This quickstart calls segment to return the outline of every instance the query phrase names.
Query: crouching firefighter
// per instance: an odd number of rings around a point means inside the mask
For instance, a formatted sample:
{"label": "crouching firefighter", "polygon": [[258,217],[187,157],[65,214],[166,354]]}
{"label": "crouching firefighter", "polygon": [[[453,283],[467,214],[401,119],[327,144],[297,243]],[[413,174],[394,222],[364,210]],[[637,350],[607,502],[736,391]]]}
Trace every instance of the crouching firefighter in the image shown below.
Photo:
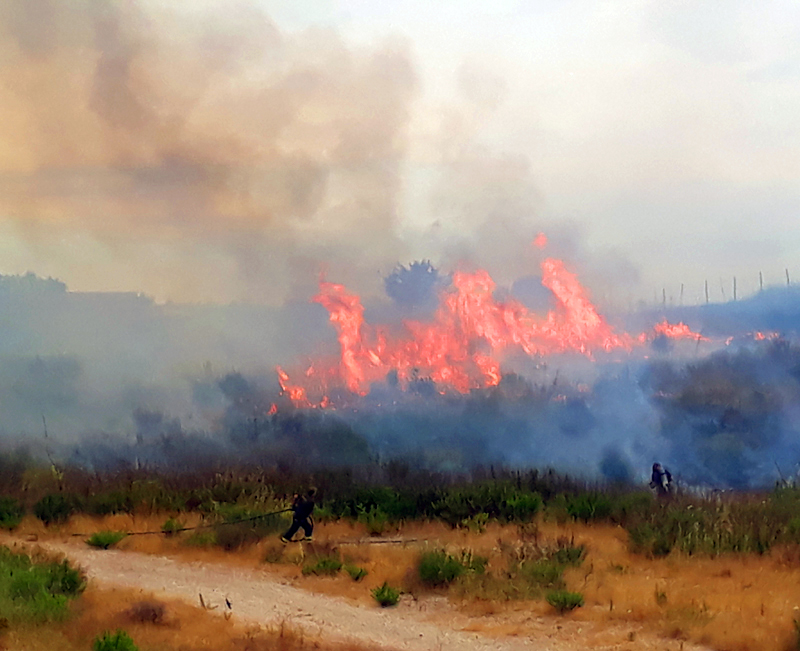
{"label": "crouching firefighter", "polygon": [[302,527],[305,536],[300,540],[309,541],[313,541],[313,521],[312,514],[315,507],[314,498],[316,494],[316,489],[310,487],[304,496],[296,495],[292,503],[293,519],[291,526],[279,539],[285,543],[291,542],[294,535]]}

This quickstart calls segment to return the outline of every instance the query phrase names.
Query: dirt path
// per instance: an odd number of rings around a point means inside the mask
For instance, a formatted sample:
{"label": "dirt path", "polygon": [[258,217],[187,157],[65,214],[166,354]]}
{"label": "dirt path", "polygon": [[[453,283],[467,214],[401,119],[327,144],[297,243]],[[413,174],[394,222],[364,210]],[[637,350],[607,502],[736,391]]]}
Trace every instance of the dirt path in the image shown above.
{"label": "dirt path", "polygon": [[[437,607],[435,600],[428,602],[405,601],[390,610],[355,605],[343,599],[311,593],[287,584],[266,571],[179,561],[163,557],[123,551],[102,551],[64,543],[43,543],[42,548],[62,553],[85,568],[90,578],[102,584],[138,588],[166,598],[179,598],[198,605],[200,592],[207,604],[218,607],[213,613],[225,612],[225,598],[230,599],[234,619],[246,624],[270,625],[283,622],[328,639],[349,640],[380,648],[427,651],[564,651],[590,647],[585,645],[580,623],[565,621],[563,626],[544,625],[532,617],[523,617],[511,636],[493,637],[463,630],[477,619],[458,614],[445,605]],[[591,644],[592,649],[658,650],[700,649],[674,640],[659,640],[638,636],[635,641],[620,643],[621,633],[615,643],[606,645]]]}

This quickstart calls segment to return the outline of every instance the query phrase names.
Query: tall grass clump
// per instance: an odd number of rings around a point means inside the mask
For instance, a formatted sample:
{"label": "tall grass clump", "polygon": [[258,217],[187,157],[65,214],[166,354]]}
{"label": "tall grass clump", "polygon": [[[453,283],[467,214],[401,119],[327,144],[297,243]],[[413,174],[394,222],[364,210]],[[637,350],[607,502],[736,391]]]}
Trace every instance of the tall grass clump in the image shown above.
{"label": "tall grass clump", "polygon": [[548,603],[560,614],[573,610],[584,605],[584,600],[582,594],[580,593],[563,590],[555,590],[547,593],[545,598]]}
{"label": "tall grass clump", "polygon": [[9,497],[0,497],[0,528],[4,529],[13,530],[20,524],[25,512],[23,505],[16,499]]}
{"label": "tall grass clump", "polygon": [[386,530],[389,520],[389,516],[377,506],[373,505],[368,511],[363,506],[359,506],[358,522],[364,525],[369,535],[377,536],[383,534]]}
{"label": "tall grass clump", "polygon": [[633,518],[625,525],[629,535],[629,543],[632,551],[652,556],[663,556],[675,551],[689,555],[702,554],[714,556],[727,553],[749,553],[764,554],[778,543],[798,543],[800,532],[795,521],[800,502],[795,495],[781,491],[765,499],[758,500],[751,497],[743,497],[735,501],[724,502],[678,499],[659,505],[643,517]]}
{"label": "tall grass clump", "polygon": [[435,516],[453,526],[460,526],[481,514],[485,514],[492,518],[507,522],[526,522],[533,518],[542,508],[542,500],[540,495],[514,483],[494,481],[448,489],[431,507]]}
{"label": "tall grass clump", "polygon": [[429,587],[445,587],[467,573],[483,574],[485,570],[486,559],[478,556],[473,556],[468,552],[463,553],[461,558],[455,557],[442,550],[423,553],[419,560],[418,567],[418,574],[421,581]]}
{"label": "tall grass clump", "polygon": [[183,527],[183,523],[171,517],[164,522],[161,527],[161,531],[168,537],[175,536]]}
{"label": "tall grass clump", "polygon": [[6,547],[0,547],[0,618],[11,623],[42,623],[64,619],[67,615],[69,601],[77,596],[85,589],[86,581],[82,573],[73,567],[66,561],[57,562],[49,560],[35,561],[28,555],[14,553]]}
{"label": "tall grass clump", "polygon": [[45,496],[35,504],[33,510],[35,515],[46,525],[62,523],[66,521],[75,509],[75,500],[69,496],[59,493],[53,493]]}
{"label": "tall grass clump", "polygon": [[114,546],[127,536],[128,534],[124,532],[114,531],[102,531],[92,534],[86,541],[87,544],[93,547],[106,550]]}
{"label": "tall grass clump", "polygon": [[131,637],[123,630],[118,630],[114,633],[106,632],[96,638],[93,643],[92,651],[138,651],[138,648]]}
{"label": "tall grass clump", "polygon": [[338,558],[329,556],[323,556],[318,558],[312,563],[305,565],[302,569],[302,573],[305,575],[332,576],[338,573],[342,569],[343,563]]}
{"label": "tall grass clump", "polygon": [[397,589],[390,586],[385,581],[381,586],[372,590],[372,595],[381,607],[387,607],[396,605],[399,601],[400,597],[400,591]]}
{"label": "tall grass clump", "polygon": [[602,493],[593,492],[568,496],[566,502],[566,511],[571,518],[585,522],[605,520],[611,516],[613,507],[613,503],[610,497]]}
{"label": "tall grass clump", "polygon": [[352,580],[357,582],[362,580],[363,578],[367,576],[368,572],[367,570],[359,566],[352,564],[346,564],[343,568],[351,578]]}

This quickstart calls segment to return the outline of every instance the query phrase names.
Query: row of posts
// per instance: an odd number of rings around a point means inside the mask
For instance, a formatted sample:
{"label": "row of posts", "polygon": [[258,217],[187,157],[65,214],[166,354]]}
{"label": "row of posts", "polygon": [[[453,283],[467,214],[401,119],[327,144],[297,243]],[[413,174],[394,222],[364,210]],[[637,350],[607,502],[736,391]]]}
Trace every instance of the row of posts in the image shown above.
{"label": "row of posts", "polygon": [[[706,305],[710,302],[708,280],[705,280],[704,288]],[[733,278],[733,299],[735,302],[738,298],[737,291],[737,279],[735,275]],[[681,283],[680,288],[680,295],[679,304],[683,305],[684,287],[684,283]],[[662,305],[666,306],[667,301],[666,288],[662,288]],[[762,271],[759,271],[759,291],[763,291],[763,275]],[[789,271],[787,267],[785,270],[786,283],[787,287],[791,285]],[[721,289],[724,301],[725,295],[724,286],[721,285]]]}

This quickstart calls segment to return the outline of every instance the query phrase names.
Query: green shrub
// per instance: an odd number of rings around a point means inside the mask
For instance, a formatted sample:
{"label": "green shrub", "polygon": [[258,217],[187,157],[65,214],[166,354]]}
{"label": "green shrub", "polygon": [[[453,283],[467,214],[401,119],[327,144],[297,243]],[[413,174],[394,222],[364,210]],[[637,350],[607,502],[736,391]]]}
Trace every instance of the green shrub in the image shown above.
{"label": "green shrub", "polygon": [[628,527],[629,541],[629,546],[632,552],[645,554],[649,556],[665,556],[669,554],[673,545],[664,534],[664,532],[656,528],[648,522],[638,524]]}
{"label": "green shrub", "polygon": [[555,590],[547,593],[546,600],[553,608],[561,614],[579,607],[583,606],[584,602],[583,597],[581,593],[571,592],[564,590]]}
{"label": "green shrub", "polygon": [[584,493],[567,497],[566,509],[569,516],[577,520],[581,520],[585,522],[592,520],[600,520],[609,518],[612,511],[612,503],[608,496],[598,493]]}
{"label": "green shrub", "polygon": [[521,488],[510,482],[495,481],[449,489],[433,505],[433,515],[453,526],[459,526],[462,522],[467,521],[482,513],[494,518],[509,522],[520,522],[529,520],[541,509],[542,503],[540,495],[525,488]]}
{"label": "green shrub", "polygon": [[470,551],[465,550],[460,558],[447,554],[444,550],[423,553],[418,564],[418,574],[423,583],[432,587],[440,587],[448,585],[465,574],[484,574],[488,558],[473,555]]}
{"label": "green shrub", "polygon": [[359,507],[358,522],[365,525],[369,535],[380,535],[385,532],[388,524],[388,515],[377,506],[373,506],[368,510],[361,506]]}
{"label": "green shrub", "polygon": [[138,651],[138,648],[130,636],[124,630],[118,630],[114,633],[106,632],[94,640],[93,644],[92,651]]}
{"label": "green shrub", "polygon": [[434,587],[438,587],[448,585],[467,571],[467,568],[455,557],[450,555],[443,551],[424,552],[419,560],[418,569],[419,576],[424,584]]}
{"label": "green shrub", "polygon": [[585,546],[583,545],[575,546],[571,544],[559,546],[551,556],[552,561],[563,566],[578,566],[582,563],[585,552]]}
{"label": "green shrub", "polygon": [[82,593],[86,586],[86,580],[83,574],[80,570],[73,567],[66,559],[60,562],[50,562],[43,565],[44,570],[46,577],[46,584],[48,591],[54,594],[60,594],[72,599]]}
{"label": "green shrub", "polygon": [[85,506],[87,512],[94,515],[109,515],[119,513],[132,513],[134,509],[133,497],[129,491],[115,490],[94,495],[87,499]]}
{"label": "green shrub", "polygon": [[539,512],[542,506],[542,499],[537,493],[525,492],[518,492],[507,497],[505,506],[501,510],[501,517],[509,521],[520,522],[528,521]]}
{"label": "green shrub", "polygon": [[3,546],[0,550],[0,620],[18,623],[38,623],[61,620],[68,614],[68,601],[82,592],[86,584],[85,579],[81,572],[71,567],[68,562],[41,561],[35,562],[26,554],[15,554]]}
{"label": "green shrub", "polygon": [[46,495],[34,505],[34,514],[47,526],[56,523],[62,523],[66,521],[72,513],[74,509],[74,500],[71,498],[60,493]]}
{"label": "green shrub", "polygon": [[400,598],[400,591],[388,585],[385,581],[381,586],[372,590],[371,592],[374,598],[381,607],[393,606],[397,604]]}
{"label": "green shrub", "polygon": [[488,513],[480,513],[464,520],[463,519],[460,526],[468,530],[473,533],[480,534],[485,532],[489,519]]}
{"label": "green shrub", "polygon": [[534,561],[526,561],[519,565],[517,569],[518,573],[525,579],[532,584],[539,587],[548,587],[559,588],[563,586],[563,579],[562,579],[564,567],[560,564],[548,559],[542,559]]}
{"label": "green shrub", "polygon": [[363,579],[368,574],[367,570],[358,566],[350,564],[346,564],[348,565],[344,565],[344,569],[353,580],[357,582]]}
{"label": "green shrub", "polygon": [[305,565],[302,569],[302,573],[305,575],[311,575],[309,574],[332,576],[339,572],[343,565],[339,558],[324,556],[319,558],[312,564]]}
{"label": "green shrub", "polygon": [[629,492],[614,497],[612,504],[611,520],[624,526],[634,520],[640,520],[645,519],[653,510],[657,502],[651,492]]}
{"label": "green shrub", "polygon": [[169,518],[162,524],[161,529],[162,533],[169,537],[174,535],[180,532],[184,524],[173,518]]}
{"label": "green shrub", "polygon": [[24,515],[24,508],[18,500],[10,497],[0,497],[0,528],[10,530],[16,528],[20,523]]}
{"label": "green shrub", "polygon": [[102,531],[92,534],[86,541],[86,543],[91,546],[106,550],[114,546],[128,535],[127,533],[115,531]]}
{"label": "green shrub", "polygon": [[184,540],[184,544],[191,547],[209,547],[216,544],[216,536],[215,532],[206,530],[197,530]]}

